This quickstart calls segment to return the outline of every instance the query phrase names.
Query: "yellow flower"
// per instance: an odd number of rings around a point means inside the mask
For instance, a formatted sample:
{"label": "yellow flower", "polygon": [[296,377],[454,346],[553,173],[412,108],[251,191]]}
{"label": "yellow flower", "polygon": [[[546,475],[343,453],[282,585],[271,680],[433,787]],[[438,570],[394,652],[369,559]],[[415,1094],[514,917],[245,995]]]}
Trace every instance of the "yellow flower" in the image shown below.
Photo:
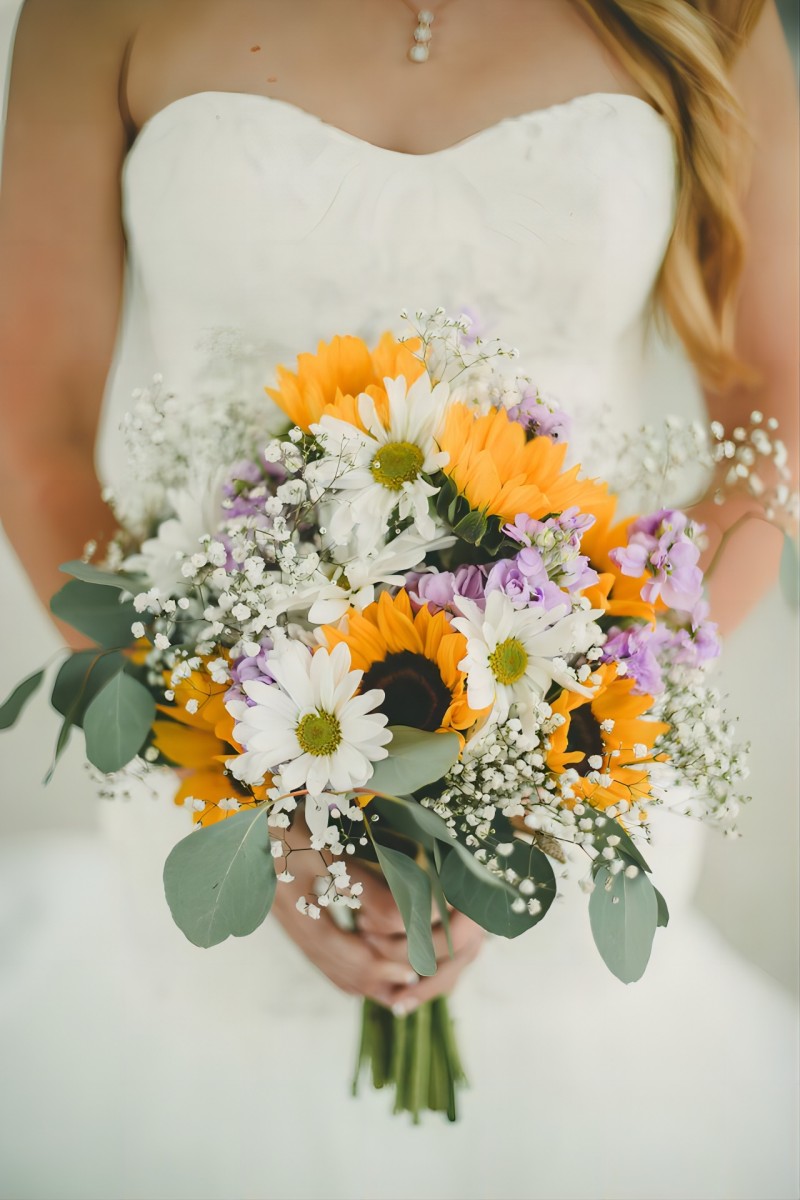
{"label": "yellow flower", "polygon": [[597,518],[595,523],[581,538],[581,549],[599,576],[597,584],[583,592],[594,608],[602,609],[611,617],[627,617],[645,620],[655,626],[656,613],[667,608],[660,596],[655,604],[641,599],[641,588],[645,578],[644,574],[637,579],[624,575],[610,556],[610,551],[627,544],[627,528],[637,517],[629,517],[614,524],[615,499],[609,495],[606,504],[596,505],[592,510]]}
{"label": "yellow flower", "polygon": [[[663,756],[653,754],[654,741],[669,728],[666,724],[642,718],[653,706],[652,696],[632,694],[635,680],[617,677],[615,664],[604,664],[594,673],[600,680],[592,698],[588,699],[575,692],[564,691],[552,705],[553,712],[565,716],[565,723],[551,734],[547,763],[551,771],[561,775],[568,767],[578,772],[579,778],[572,786],[575,799],[567,802],[568,806],[582,799],[595,808],[604,809],[623,800],[633,804],[648,797],[650,793],[649,773],[645,764],[663,760]],[[601,773],[611,778],[607,784],[591,783],[587,777],[592,770],[588,760],[595,755],[602,758]]]}
{"label": "yellow flower", "polygon": [[420,347],[419,338],[400,343],[387,331],[372,352],[361,338],[349,336],[336,336],[329,343],[319,342],[316,354],[302,352],[298,357],[296,374],[281,366],[277,368],[278,388],[265,388],[267,393],[295,424],[307,433],[326,411],[360,426],[354,400],[362,391],[373,395],[380,414],[387,405],[383,382],[385,376],[393,378],[404,375],[409,385],[425,371],[424,364],[412,353]]}
{"label": "yellow flower", "polygon": [[449,454],[449,464],[443,469],[474,511],[509,522],[522,513],[537,519],[576,506],[586,512],[593,512],[595,503],[607,495],[606,485],[589,480],[578,480],[579,465],[562,472],[566,443],[556,444],[545,436],[528,439],[521,425],[510,420],[504,409],[495,409],[481,417],[464,405],[456,403],[449,408],[440,444],[441,449]]}
{"label": "yellow flower", "polygon": [[[174,804],[181,806],[189,798],[205,801],[205,809],[193,812],[194,821],[203,825],[213,823],[241,810],[255,807],[256,803],[265,798],[268,782],[262,788],[245,790],[225,769],[228,760],[243,752],[233,737],[234,721],[225,708],[224,697],[228,684],[215,684],[206,672],[198,670],[172,688],[175,694],[174,704],[157,706],[166,719],[156,719],[153,725],[154,745],[175,766],[182,769],[182,781],[174,796]],[[239,802],[239,809],[220,807],[220,801],[235,799]],[[187,711],[187,706],[198,705],[195,712]],[[170,673],[165,672],[165,680],[169,687]]]}
{"label": "yellow flower", "polygon": [[386,695],[378,710],[386,714],[389,725],[404,725],[433,732],[468,730],[484,714],[469,707],[466,695],[466,675],[457,666],[466,653],[466,638],[452,628],[445,612],[431,613],[426,606],[414,614],[407,592],[402,590],[393,598],[384,593],[361,613],[351,611],[344,620],[345,628],[322,627],[329,649],[344,641],[350,649],[353,668],[365,671],[360,690],[380,688]]}

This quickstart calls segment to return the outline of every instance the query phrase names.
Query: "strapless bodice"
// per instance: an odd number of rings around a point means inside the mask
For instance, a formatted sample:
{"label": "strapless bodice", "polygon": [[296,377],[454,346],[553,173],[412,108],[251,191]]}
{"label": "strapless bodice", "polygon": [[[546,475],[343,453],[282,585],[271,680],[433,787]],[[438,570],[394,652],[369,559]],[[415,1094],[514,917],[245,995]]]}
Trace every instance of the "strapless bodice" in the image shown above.
{"label": "strapless bodice", "polygon": [[612,403],[622,419],[635,413],[644,312],[672,230],[676,178],[673,140],[665,120],[648,103],[626,94],[593,94],[505,120],[439,152],[417,155],[391,151],[361,140],[286,102],[247,93],[203,92],[174,101],[144,125],[129,153],[123,173],[123,204],[129,251],[130,321],[137,326],[135,360],[118,381],[112,411],[127,404],[130,385],[144,384],[143,363],[163,373],[169,385],[193,398],[235,373],[237,388],[264,387],[274,366],[340,331],[372,338],[386,328],[400,328],[400,309],[472,310],[484,332],[516,345],[540,385],[557,394],[574,413]]}

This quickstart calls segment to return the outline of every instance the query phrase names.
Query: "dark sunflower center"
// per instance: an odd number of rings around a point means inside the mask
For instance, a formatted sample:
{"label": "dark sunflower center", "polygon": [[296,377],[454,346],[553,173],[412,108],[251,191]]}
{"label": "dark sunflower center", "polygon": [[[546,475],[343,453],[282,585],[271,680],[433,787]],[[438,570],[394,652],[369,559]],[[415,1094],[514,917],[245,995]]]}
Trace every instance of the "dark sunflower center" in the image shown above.
{"label": "dark sunflower center", "polygon": [[387,656],[384,660],[374,663],[364,675],[362,689],[380,688],[386,695],[379,709],[387,716],[389,725],[403,725],[433,732],[439,728],[451,702],[451,695],[435,663],[422,655],[409,651],[401,651]]}
{"label": "dark sunflower center", "polygon": [[585,777],[593,768],[589,766],[589,758],[595,755],[603,755],[604,747],[600,726],[592,712],[590,703],[586,703],[571,712],[567,740],[567,752],[583,752],[585,756],[582,761],[569,765],[580,775]]}

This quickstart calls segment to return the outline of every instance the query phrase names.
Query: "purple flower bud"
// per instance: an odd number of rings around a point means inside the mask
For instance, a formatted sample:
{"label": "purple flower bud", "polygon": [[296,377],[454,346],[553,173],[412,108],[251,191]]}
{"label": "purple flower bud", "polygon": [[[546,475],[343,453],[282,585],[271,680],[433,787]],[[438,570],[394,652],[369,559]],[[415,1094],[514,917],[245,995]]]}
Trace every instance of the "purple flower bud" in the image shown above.
{"label": "purple flower bud", "polygon": [[479,566],[471,565],[461,565],[455,572],[454,590],[456,595],[473,600],[481,605],[485,599],[485,573]]}
{"label": "purple flower bud", "polygon": [[616,662],[625,663],[626,675],[635,680],[633,691],[637,694],[658,695],[664,688],[661,670],[657,655],[663,639],[659,631],[655,631],[649,626],[635,626],[624,630],[612,629],[603,647],[602,658],[604,662]]}
{"label": "purple flower bud", "polygon": [[507,410],[509,419],[523,426],[530,437],[543,436],[548,437],[555,442],[567,441],[570,435],[571,423],[568,415],[557,407],[553,412],[534,389],[528,389],[517,404],[512,406]]}
{"label": "purple flower bud", "polygon": [[255,703],[245,693],[242,686],[244,682],[255,679],[270,685],[275,683],[275,679],[269,668],[269,657],[273,647],[272,639],[266,637],[261,642],[261,650],[257,656],[246,656],[233,661],[230,668],[232,684],[225,696],[226,700],[244,700],[250,707]]}
{"label": "purple flower bud", "polygon": [[531,588],[528,580],[521,570],[514,559],[502,559],[494,564],[487,577],[485,587],[486,594],[497,591],[503,592],[515,608],[519,609],[528,607],[531,599]]}
{"label": "purple flower bud", "polygon": [[450,607],[455,593],[455,576],[450,572],[410,572],[406,578],[405,587],[414,608],[418,610],[427,604],[431,612],[435,613]]}

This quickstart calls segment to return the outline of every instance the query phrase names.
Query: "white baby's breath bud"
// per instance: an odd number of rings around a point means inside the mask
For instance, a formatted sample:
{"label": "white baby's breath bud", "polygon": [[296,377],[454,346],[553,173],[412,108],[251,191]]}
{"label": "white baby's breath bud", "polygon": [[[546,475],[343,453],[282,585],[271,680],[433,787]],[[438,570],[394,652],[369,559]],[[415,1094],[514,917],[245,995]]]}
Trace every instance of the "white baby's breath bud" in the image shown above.
{"label": "white baby's breath bud", "polygon": [[133,637],[138,640],[145,636],[145,626],[140,622],[134,622],[131,627],[131,632]]}
{"label": "white baby's breath bud", "polygon": [[187,712],[192,715],[196,714],[199,708],[199,704],[197,699],[192,698],[187,701],[185,707]]}
{"label": "white baby's breath bud", "polygon": [[165,650],[169,648],[170,644],[169,638],[164,633],[157,633],[154,638],[154,644],[157,650]]}

